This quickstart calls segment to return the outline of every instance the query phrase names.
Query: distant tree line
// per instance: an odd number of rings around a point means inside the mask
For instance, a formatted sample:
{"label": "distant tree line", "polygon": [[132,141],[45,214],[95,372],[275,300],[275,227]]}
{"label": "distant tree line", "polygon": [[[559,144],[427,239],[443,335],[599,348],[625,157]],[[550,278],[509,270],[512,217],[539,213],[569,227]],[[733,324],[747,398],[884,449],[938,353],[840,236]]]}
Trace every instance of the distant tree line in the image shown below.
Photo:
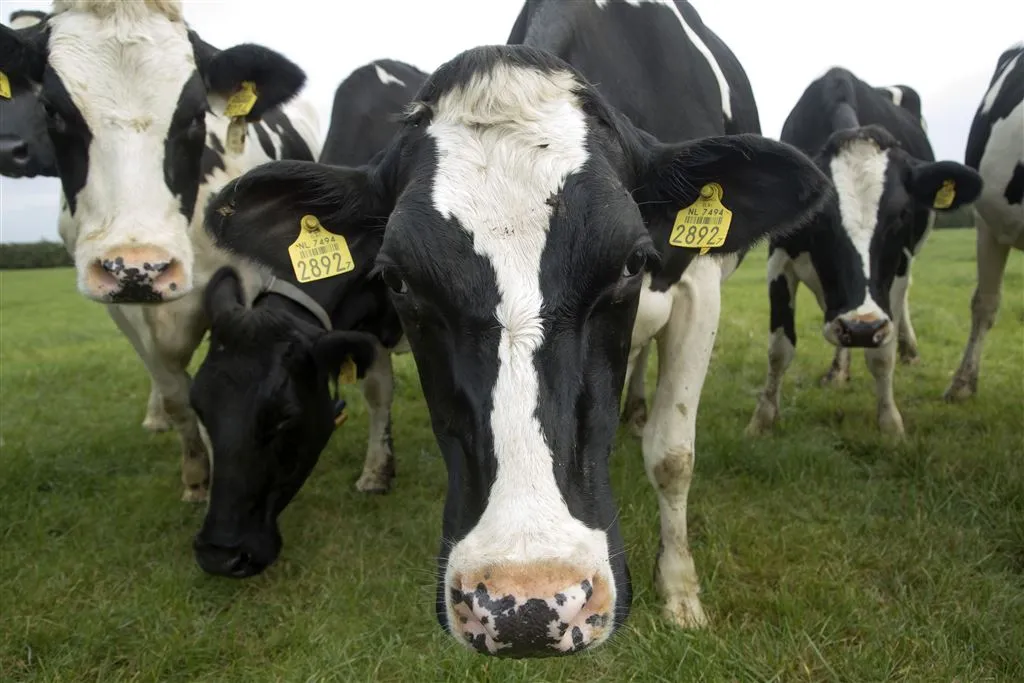
{"label": "distant tree line", "polygon": [[[73,266],[73,261],[62,243],[42,240],[34,243],[0,243],[0,270],[52,268]],[[937,214],[935,229],[972,228],[974,224],[974,216],[969,205],[950,212]]]}

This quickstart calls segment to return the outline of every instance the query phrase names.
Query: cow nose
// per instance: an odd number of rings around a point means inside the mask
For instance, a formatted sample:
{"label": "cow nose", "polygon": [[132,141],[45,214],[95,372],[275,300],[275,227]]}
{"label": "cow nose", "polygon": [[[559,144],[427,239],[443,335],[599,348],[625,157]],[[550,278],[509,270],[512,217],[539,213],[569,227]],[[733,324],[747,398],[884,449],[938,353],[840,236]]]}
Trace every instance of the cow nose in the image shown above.
{"label": "cow nose", "polygon": [[848,318],[838,317],[834,323],[835,335],[840,344],[845,347],[861,347],[872,348],[881,346],[889,340],[891,329],[891,323],[888,318],[866,317]]}
{"label": "cow nose", "polygon": [[21,175],[27,168],[31,160],[28,146],[21,138],[10,136],[1,136],[0,141],[0,174],[15,177]]}
{"label": "cow nose", "polygon": [[556,656],[578,652],[604,640],[612,623],[613,600],[607,582],[602,578],[567,565],[555,564],[498,565],[474,573],[454,576],[449,595],[451,609],[455,622],[449,625],[453,634],[480,653],[513,658]]}
{"label": "cow nose", "polygon": [[194,543],[194,555],[197,563],[204,572],[214,575],[232,578],[247,578],[261,573],[269,564],[257,560],[241,546],[228,547],[205,543],[197,539]]}
{"label": "cow nose", "polygon": [[175,300],[188,293],[189,288],[186,271],[181,261],[171,256],[166,250],[155,247],[136,247],[109,251],[89,264],[84,281],[84,293],[91,298],[110,303],[157,303]]}

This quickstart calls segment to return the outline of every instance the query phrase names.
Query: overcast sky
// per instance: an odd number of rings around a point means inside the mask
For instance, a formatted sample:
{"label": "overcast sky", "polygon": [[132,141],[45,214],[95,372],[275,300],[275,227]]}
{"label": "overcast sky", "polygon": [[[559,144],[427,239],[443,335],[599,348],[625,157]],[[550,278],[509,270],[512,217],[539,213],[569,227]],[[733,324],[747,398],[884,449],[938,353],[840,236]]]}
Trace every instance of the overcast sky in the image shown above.
{"label": "overcast sky", "polygon": [[[821,0],[693,0],[705,23],[729,45],[744,67],[752,83],[765,136],[777,137],[785,118],[807,84],[832,65],[842,65],[874,85],[909,84],[919,91],[936,157],[961,160],[971,119],[1001,52],[1024,38],[1024,3],[1019,0],[972,0],[968,5],[920,0],[860,0],[855,3]],[[326,134],[334,89],[352,70],[372,60],[385,57],[409,62],[429,72],[464,48],[505,42],[523,0],[288,0],[185,0],[185,17],[207,42],[224,49],[240,42],[258,42],[284,53],[303,67],[310,78],[304,94],[317,104],[322,115],[321,138]],[[54,179],[1,179],[0,184],[0,242],[59,240],[56,225],[60,186]],[[48,9],[49,1],[0,0],[4,24],[15,9]]]}

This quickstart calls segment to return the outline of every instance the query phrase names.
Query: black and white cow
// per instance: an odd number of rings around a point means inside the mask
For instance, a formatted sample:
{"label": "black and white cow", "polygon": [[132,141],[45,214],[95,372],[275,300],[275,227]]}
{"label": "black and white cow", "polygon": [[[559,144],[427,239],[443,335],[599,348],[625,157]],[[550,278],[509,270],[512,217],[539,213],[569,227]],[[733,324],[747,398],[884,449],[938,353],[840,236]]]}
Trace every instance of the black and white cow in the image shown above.
{"label": "black and white cow", "polygon": [[[56,0],[46,22],[18,30],[0,26],[0,69],[13,80],[28,81],[38,88],[64,194],[59,231],[76,264],[79,292],[91,299],[109,304],[109,314],[134,347],[151,375],[153,385],[144,426],[157,430],[172,424],[182,439],[184,500],[202,500],[206,498],[209,464],[198,422],[189,406],[187,365],[207,326],[202,311],[202,286],[217,268],[227,262],[227,255],[213,247],[202,228],[202,208],[210,192],[244,171],[270,159],[315,159],[318,152],[318,122],[313,106],[300,101],[278,110],[304,86],[306,76],[298,66],[265,47],[247,43],[222,51],[206,43],[184,22],[180,1],[112,2],[101,0]],[[238,93],[245,81],[255,85],[256,102],[234,127],[224,115],[228,98]]]}
{"label": "black and white cow", "polygon": [[[489,655],[530,656],[576,652],[604,642],[627,617],[632,590],[608,472],[622,392],[630,364],[652,338],[659,343],[659,381],[643,441],[646,468],[659,496],[663,549],[657,567],[667,615],[677,624],[696,627],[706,622],[686,532],[686,501],[693,468],[694,417],[717,325],[720,283],[740,252],[772,232],[797,226],[817,210],[829,188],[825,176],[799,150],[757,135],[725,135],[734,99],[722,66],[708,47],[711,34],[686,2],[528,2],[512,35],[519,45],[479,47],[462,53],[431,74],[391,146],[368,170],[293,163],[268,164],[234,182],[212,200],[208,214],[217,233],[245,234],[238,220],[293,224],[308,212],[352,240],[389,217],[377,263],[410,343],[449,478],[439,562],[437,610],[439,620],[457,641]],[[732,222],[716,248],[706,256],[671,244],[676,216],[706,194],[717,196],[716,183]],[[726,216],[723,209],[701,203],[699,217]],[[262,261],[275,257],[257,244],[246,252]]]}
{"label": "black and white cow", "polygon": [[977,283],[971,302],[971,331],[961,362],[943,397],[948,401],[960,401],[976,394],[984,339],[995,320],[1000,303],[1003,277],[1010,249],[1024,250],[1024,42],[1004,51],[999,58],[989,86],[974,117],[968,139],[965,157],[966,165],[978,171],[984,181],[982,193],[975,203]]}
{"label": "black and white cow", "polygon": [[[897,334],[906,303],[910,264],[931,228],[934,210],[952,210],[977,198],[982,182],[975,172],[953,161],[936,162],[919,117],[844,69],[834,68],[808,86],[784,124],[781,139],[814,156],[820,168],[829,176],[837,190],[811,225],[796,233],[771,238],[767,270],[771,311],[768,377],[747,431],[756,435],[772,428],[778,417],[782,378],[795,354],[796,336],[794,312],[797,285],[802,282],[812,289],[825,316],[824,337],[841,350],[864,347],[867,365],[876,383],[878,423],[883,432],[903,435],[903,421],[892,396]],[[842,374],[839,354],[831,374]]]}
{"label": "black and white cow", "polygon": [[[239,577],[255,575],[275,561],[282,545],[277,518],[310,474],[336,425],[330,383],[347,355],[354,358],[368,408],[369,436],[363,470],[355,488],[364,493],[386,493],[396,476],[390,428],[393,385],[391,353],[402,342],[402,330],[382,279],[372,272],[384,230],[367,230],[347,240],[354,270],[312,282],[300,283],[286,254],[301,230],[299,223],[265,221],[259,216],[232,216],[232,225],[245,226],[244,232],[232,233],[217,228],[224,216],[214,212],[212,226],[220,248],[244,253],[254,241],[277,257],[257,299],[248,303],[235,271],[228,267],[214,277],[206,291],[206,313],[211,322],[211,349],[196,373],[191,391],[192,404],[208,433],[216,458],[207,513],[194,545],[197,564],[210,573]],[[400,126],[398,118],[427,76],[409,65],[382,59],[356,69],[337,89],[328,136],[321,154],[321,163],[363,165],[380,152]],[[256,171],[233,187],[245,191],[245,182],[260,182]]]}
{"label": "black and white cow", "polygon": [[[42,108],[30,82],[24,79],[8,76],[11,98],[0,97],[0,175],[11,178],[34,177],[55,177],[57,173],[53,149],[47,132],[46,121]],[[16,10],[10,14],[9,26],[14,29],[24,29],[35,25],[46,19],[46,13],[32,10]]]}

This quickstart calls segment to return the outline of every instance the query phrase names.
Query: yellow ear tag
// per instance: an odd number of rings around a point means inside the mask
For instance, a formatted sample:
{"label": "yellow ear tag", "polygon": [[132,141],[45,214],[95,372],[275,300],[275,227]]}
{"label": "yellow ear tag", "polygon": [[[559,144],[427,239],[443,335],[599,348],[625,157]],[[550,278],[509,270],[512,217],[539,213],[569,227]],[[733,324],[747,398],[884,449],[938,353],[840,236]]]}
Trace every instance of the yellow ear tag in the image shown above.
{"label": "yellow ear tag", "polygon": [[239,116],[231,119],[228,125],[226,133],[226,149],[233,154],[242,154],[244,150],[247,128],[247,124],[244,117]]}
{"label": "yellow ear tag", "polygon": [[955,196],[955,184],[953,180],[944,180],[942,185],[936,194],[933,204],[933,208],[938,209],[946,209],[952,206]]}
{"label": "yellow ear tag", "polygon": [[344,384],[355,384],[357,381],[357,369],[355,364],[351,357],[347,357],[345,361],[342,364],[339,373],[339,383]]}
{"label": "yellow ear tag", "polygon": [[0,71],[0,97],[7,99],[12,99],[12,93],[9,80],[7,76],[4,72]]}
{"label": "yellow ear tag", "polygon": [[669,242],[673,246],[684,248],[700,248],[700,255],[707,254],[710,249],[720,247],[724,244],[731,224],[732,212],[723,206],[721,201],[723,194],[722,187],[717,183],[708,183],[703,187],[697,200],[691,205],[679,211],[674,222]]}
{"label": "yellow ear tag", "polygon": [[243,81],[239,89],[228,99],[224,115],[228,117],[243,117],[248,115],[251,111],[257,100],[257,96],[255,85],[252,81]]}
{"label": "yellow ear tag", "polygon": [[345,238],[329,231],[322,226],[316,216],[306,215],[301,220],[301,227],[298,237],[288,248],[289,255],[296,278],[302,283],[334,277],[354,270],[355,265]]}

